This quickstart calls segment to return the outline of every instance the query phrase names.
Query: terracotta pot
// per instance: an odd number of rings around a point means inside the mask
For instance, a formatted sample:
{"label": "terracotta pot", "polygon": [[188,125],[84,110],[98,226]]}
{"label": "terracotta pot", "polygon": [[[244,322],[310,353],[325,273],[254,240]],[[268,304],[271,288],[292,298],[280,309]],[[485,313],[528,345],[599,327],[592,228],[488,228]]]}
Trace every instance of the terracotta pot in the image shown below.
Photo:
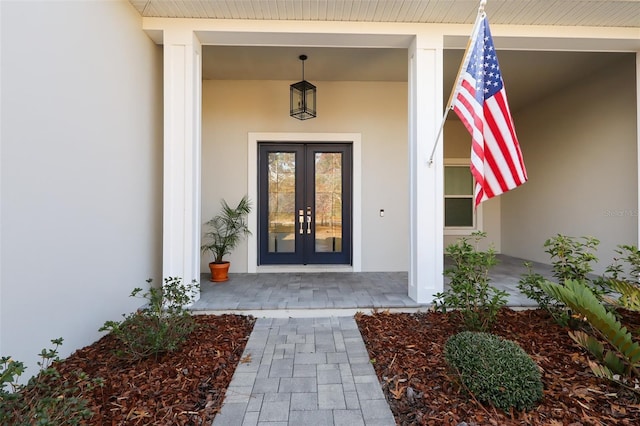
{"label": "terracotta pot", "polygon": [[209,265],[211,272],[211,276],[210,281],[217,282],[223,282],[228,280],[228,271],[230,266],[230,262],[226,261],[221,263],[215,263],[211,262]]}

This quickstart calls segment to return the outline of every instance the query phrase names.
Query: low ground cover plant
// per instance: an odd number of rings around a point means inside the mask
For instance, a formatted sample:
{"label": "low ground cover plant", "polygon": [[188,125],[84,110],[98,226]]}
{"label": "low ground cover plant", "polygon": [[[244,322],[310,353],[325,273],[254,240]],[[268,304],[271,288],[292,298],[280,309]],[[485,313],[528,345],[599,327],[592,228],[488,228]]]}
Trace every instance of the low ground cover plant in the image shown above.
{"label": "low ground cover plant", "polygon": [[522,410],[533,408],[543,395],[543,386],[539,369],[535,363],[520,346],[513,342],[488,333],[466,331],[455,335],[448,339],[444,347],[444,355],[446,361],[456,374],[464,389],[471,393],[479,402],[488,403],[506,412],[511,409]]}

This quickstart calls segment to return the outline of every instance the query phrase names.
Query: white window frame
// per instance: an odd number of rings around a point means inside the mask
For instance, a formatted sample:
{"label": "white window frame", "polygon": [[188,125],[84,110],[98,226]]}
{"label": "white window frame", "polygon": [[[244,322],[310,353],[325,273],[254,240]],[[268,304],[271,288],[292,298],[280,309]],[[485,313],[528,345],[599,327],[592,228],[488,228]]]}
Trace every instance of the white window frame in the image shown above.
{"label": "white window frame", "polygon": [[[470,235],[474,232],[483,230],[483,224],[482,203],[473,211],[473,226],[467,227],[444,227],[444,235]],[[470,158],[448,158],[444,160],[444,167],[453,166],[458,166],[456,167],[464,166],[469,167],[470,163]],[[444,201],[447,197],[444,193],[444,187],[443,189],[443,219],[444,217],[445,202]],[[473,182],[473,187],[475,187],[475,178]],[[443,179],[443,186],[444,184],[444,177]],[[443,174],[444,176],[444,169]],[[473,203],[473,196],[472,201]]]}

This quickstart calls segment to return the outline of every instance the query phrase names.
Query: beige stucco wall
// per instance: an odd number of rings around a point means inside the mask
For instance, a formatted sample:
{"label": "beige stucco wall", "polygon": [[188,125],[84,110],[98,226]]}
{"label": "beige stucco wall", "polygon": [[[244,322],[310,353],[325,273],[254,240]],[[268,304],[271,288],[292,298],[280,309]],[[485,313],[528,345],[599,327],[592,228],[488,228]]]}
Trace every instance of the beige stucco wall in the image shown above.
{"label": "beige stucco wall", "polygon": [[141,29],[141,18],[127,1],[86,1],[42,2],[1,1],[0,5],[2,70],[1,79],[1,152],[0,353],[26,362],[26,377],[36,372],[37,354],[55,338],[65,338],[60,353],[64,356],[100,338],[99,327],[107,320],[116,319],[140,306],[141,301],[128,297],[133,288],[146,286],[145,279],[151,277],[159,282],[161,272],[162,170],[162,48],[151,42]]}
{"label": "beige stucco wall", "polygon": [[574,85],[518,113],[516,118],[517,128],[530,181],[520,188],[502,196],[502,251],[507,254],[548,263],[549,259],[543,248],[544,240],[559,233],[575,236],[591,235],[601,240],[599,255],[601,261],[596,270],[600,273],[611,260],[614,248],[619,244],[637,244],[638,222],[638,181],[636,119],[635,58],[631,54],[626,59],[583,81],[576,81]]}
{"label": "beige stucco wall", "polygon": [[[385,271],[406,270],[408,266],[408,206],[407,83],[371,82],[312,82],[318,86],[318,117],[301,122],[288,116],[289,100],[288,81],[224,81],[204,80],[203,85],[202,162],[202,217],[204,222],[218,210],[221,197],[233,205],[247,190],[247,133],[252,132],[295,132],[362,133],[362,218],[353,220],[361,220],[363,232],[362,245],[362,265],[364,271]],[[459,120],[448,120],[444,133],[444,153],[447,158],[469,158],[470,136]],[[489,235],[481,248],[492,246],[497,252],[501,251],[500,196],[482,204],[483,228]],[[231,272],[243,272],[247,270],[246,242],[244,242],[228,257],[232,263]],[[445,235],[445,245],[455,242],[461,235]],[[210,259],[205,256],[202,260],[202,271],[207,273]],[[385,217],[379,217],[379,209],[385,209]]]}
{"label": "beige stucco wall", "polygon": [[[203,81],[202,166],[202,217],[204,222],[217,211],[221,197],[234,204],[247,190],[247,136],[249,132],[293,132],[362,133],[362,217],[353,219],[362,223],[362,270],[367,271],[385,271],[408,270],[408,215],[407,85],[403,82],[312,82],[318,87],[317,118],[301,121],[289,117],[289,81],[212,81]],[[246,241],[228,258],[232,263],[231,272],[247,271]],[[207,270],[208,257],[202,257],[203,271]],[[385,217],[379,217],[379,209],[385,209]]]}

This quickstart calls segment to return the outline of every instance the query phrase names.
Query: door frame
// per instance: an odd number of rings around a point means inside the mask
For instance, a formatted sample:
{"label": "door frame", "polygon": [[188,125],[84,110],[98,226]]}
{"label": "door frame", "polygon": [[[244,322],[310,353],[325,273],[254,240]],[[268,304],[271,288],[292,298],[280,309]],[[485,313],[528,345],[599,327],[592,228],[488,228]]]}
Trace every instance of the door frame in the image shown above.
{"label": "door frame", "polygon": [[362,200],[361,133],[296,133],[292,132],[276,133],[249,132],[247,145],[248,183],[247,194],[255,205],[258,198],[258,143],[262,142],[283,143],[322,143],[326,144],[337,143],[352,143],[353,174],[352,213],[352,265],[258,265],[258,217],[257,208],[253,208],[248,218],[249,227],[251,234],[247,239],[247,265],[249,273],[264,272],[316,272],[329,271],[362,272],[362,230],[361,226]]}
{"label": "door frame", "polygon": [[[352,190],[353,166],[352,155],[353,147],[352,143],[274,143],[260,142],[258,146],[259,159],[258,164],[258,198],[256,202],[258,217],[258,265],[335,265],[350,266],[352,262]],[[277,234],[274,248],[271,252],[270,231],[272,223],[270,218],[271,200],[271,161],[269,156],[273,153],[286,153],[294,155],[294,186],[293,205],[290,211],[292,223],[287,235],[293,238],[293,250],[277,251]],[[317,194],[322,188],[317,186],[317,166],[316,161],[318,153],[338,154],[340,159],[340,212],[339,239],[340,249],[335,251],[336,240],[334,235],[333,250],[327,247],[324,239],[326,235],[321,229],[320,223],[323,215],[318,212],[319,208]],[[317,244],[321,244],[324,248],[319,250]],[[335,203],[330,207],[335,209]]]}

